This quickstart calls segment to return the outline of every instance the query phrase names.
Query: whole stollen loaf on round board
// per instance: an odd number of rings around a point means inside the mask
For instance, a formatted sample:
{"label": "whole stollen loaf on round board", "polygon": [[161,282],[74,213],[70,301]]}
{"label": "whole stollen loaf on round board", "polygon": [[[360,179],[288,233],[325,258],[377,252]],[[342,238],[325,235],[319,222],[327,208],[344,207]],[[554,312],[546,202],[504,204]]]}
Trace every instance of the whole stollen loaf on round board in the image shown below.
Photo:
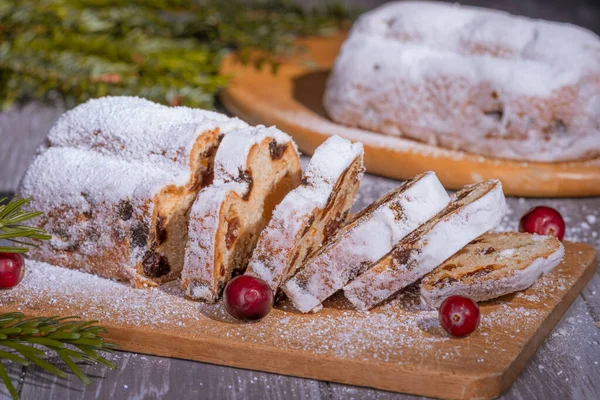
{"label": "whole stollen loaf on round board", "polygon": [[354,25],[337,58],[324,94],[324,107],[329,116],[338,123],[488,156],[520,160],[555,162],[592,158],[600,155],[600,37],[578,26],[520,17],[497,11],[432,2],[392,2],[363,15]]}

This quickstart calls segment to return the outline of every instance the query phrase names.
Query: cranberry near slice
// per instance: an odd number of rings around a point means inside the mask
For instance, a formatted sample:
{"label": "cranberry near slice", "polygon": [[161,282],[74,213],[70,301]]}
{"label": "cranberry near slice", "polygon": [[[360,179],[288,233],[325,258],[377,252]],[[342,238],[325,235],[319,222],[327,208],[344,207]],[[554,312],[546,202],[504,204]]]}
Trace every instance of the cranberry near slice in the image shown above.
{"label": "cranberry near slice", "polygon": [[23,278],[25,270],[24,259],[21,254],[5,253],[0,253],[0,288],[4,289],[7,288],[11,288],[17,285]]}
{"label": "cranberry near slice", "polygon": [[230,281],[225,288],[223,298],[225,309],[234,318],[244,321],[256,321],[265,317],[271,310],[273,303],[273,294],[268,284],[261,279],[246,275],[242,275],[234,278]]}
{"label": "cranberry near slice", "polygon": [[520,220],[519,227],[519,232],[526,232],[534,234],[547,235],[553,235],[562,241],[565,233],[565,223],[560,213],[556,210],[550,207],[544,206],[537,206],[528,211]]}
{"label": "cranberry near slice", "polygon": [[455,295],[447,298],[441,305],[439,311],[439,318],[442,328],[451,335],[457,337],[463,337],[467,336],[476,330],[480,321],[480,313],[478,305],[474,301],[469,298]]}

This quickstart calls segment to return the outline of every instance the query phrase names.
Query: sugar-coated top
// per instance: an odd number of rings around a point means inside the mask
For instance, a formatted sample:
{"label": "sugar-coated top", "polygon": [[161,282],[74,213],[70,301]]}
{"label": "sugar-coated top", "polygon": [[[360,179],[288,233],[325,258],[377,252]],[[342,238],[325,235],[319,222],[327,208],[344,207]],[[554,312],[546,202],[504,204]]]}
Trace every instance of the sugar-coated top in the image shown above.
{"label": "sugar-coated top", "polygon": [[222,133],[247,127],[246,123],[236,118],[231,118],[215,112],[185,107],[169,107],[136,97],[104,97],[90,100],[63,114],[55,124],[49,134],[49,141],[51,146],[87,148],[103,154],[116,155],[124,159],[150,160],[156,163],[173,162],[188,167],[190,153],[197,137],[204,132],[217,129]]}
{"label": "sugar-coated top", "polygon": [[292,249],[296,243],[297,236],[314,213],[325,208],[338,180],[358,157],[363,157],[364,151],[361,143],[353,143],[338,136],[332,136],[316,149],[303,175],[305,183],[288,193],[279,205],[274,210],[272,219],[261,235],[249,265],[251,272],[266,281],[273,289],[277,288],[276,281],[285,271]]}
{"label": "sugar-coated top", "polygon": [[351,222],[340,228],[337,239],[327,244],[325,248],[306,264],[302,270],[285,285],[284,290],[297,309],[303,312],[307,312],[316,307],[324,300],[340,289],[359,272],[362,266],[374,263],[391,250],[394,245],[412,231],[431,218],[448,204],[449,198],[443,187],[433,172],[427,172],[391,192],[362,212]]}
{"label": "sugar-coated top", "polygon": [[[279,145],[290,144],[294,146],[294,151],[297,151],[295,145],[289,136],[274,127],[257,126],[231,132],[224,137],[215,156],[214,177],[213,184],[200,191],[190,211],[190,221],[188,231],[189,239],[186,250],[186,259],[182,275],[184,281],[201,280],[208,283],[212,280],[214,256],[216,243],[216,236],[219,226],[224,222],[219,220],[220,210],[225,201],[230,193],[235,192],[242,196],[248,191],[250,183],[239,177],[248,169],[248,156],[253,146],[258,145],[265,139],[272,138]],[[209,293],[210,290],[195,283],[186,288],[188,295],[195,297],[203,297],[202,293]]]}
{"label": "sugar-coated top", "polygon": [[364,153],[362,143],[353,143],[338,136],[332,136],[316,149],[303,175],[306,183],[291,191],[276,208],[273,215],[277,219],[287,220],[300,209],[310,213],[315,207],[324,208],[336,183],[340,177],[350,166],[357,157],[362,157]]}
{"label": "sugar-coated top", "polygon": [[285,224],[301,224],[287,227],[290,231],[296,231],[302,223],[306,214],[311,212],[316,208],[322,208],[326,206],[329,197],[336,183],[340,177],[350,166],[357,157],[362,157],[364,153],[362,143],[353,143],[338,136],[332,136],[316,149],[303,175],[307,183],[291,191],[275,209],[273,215],[273,221],[280,221]]}
{"label": "sugar-coated top", "polygon": [[[375,57],[398,61],[396,65],[414,65],[410,72],[413,79],[420,79],[431,74],[435,69],[451,70],[465,68],[465,58],[476,63],[466,70],[490,81],[500,83],[514,91],[532,95],[541,95],[561,86],[578,82],[583,73],[597,71],[600,60],[600,38],[591,31],[569,24],[532,19],[494,10],[432,2],[404,1],[389,3],[363,15],[356,23],[342,53],[347,52],[352,48],[369,48]],[[423,61],[446,57],[444,62],[438,65]],[[362,66],[371,68],[371,62],[364,62]],[[382,51],[383,42],[388,50]]]}
{"label": "sugar-coated top", "polygon": [[273,138],[278,145],[292,144],[296,152],[297,150],[296,146],[291,137],[273,126],[268,128],[262,125],[257,126],[240,129],[232,132],[224,137],[215,157],[215,175],[214,179],[215,185],[237,178],[240,173],[240,169],[245,170],[249,153],[253,146],[261,143],[264,139]]}
{"label": "sugar-coated top", "polygon": [[301,186],[294,191],[299,195],[314,200],[321,207],[325,206],[328,197],[335,184],[340,177],[348,168],[356,158],[364,156],[364,150],[361,142],[352,143],[348,140],[336,135],[329,138],[320,146],[315,151],[304,173],[304,177],[308,184]]}
{"label": "sugar-coated top", "polygon": [[147,199],[153,197],[167,184],[184,185],[189,177],[189,172],[176,169],[167,169],[136,161],[126,161],[116,158],[106,157],[92,151],[69,148],[51,147],[36,158],[28,170],[21,184],[20,192],[22,196],[34,196],[37,209],[51,210],[63,203],[72,206],[84,205],[91,201],[95,203],[105,201],[116,205],[121,199]]}
{"label": "sugar-coated top", "polygon": [[459,192],[450,204],[433,218],[399,242],[392,251],[344,287],[344,295],[359,311],[368,310],[395,293],[421,278],[480,235],[494,228],[500,221],[506,210],[506,205],[501,183],[496,180],[491,180],[469,186]]}

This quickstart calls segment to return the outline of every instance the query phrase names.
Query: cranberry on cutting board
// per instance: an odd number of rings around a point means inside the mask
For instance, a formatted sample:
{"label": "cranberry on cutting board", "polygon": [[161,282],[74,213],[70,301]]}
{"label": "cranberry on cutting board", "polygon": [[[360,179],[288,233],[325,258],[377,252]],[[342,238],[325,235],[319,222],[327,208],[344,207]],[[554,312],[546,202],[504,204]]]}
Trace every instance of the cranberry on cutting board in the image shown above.
{"label": "cranberry on cutting board", "polygon": [[565,223],[560,213],[556,210],[550,207],[544,206],[537,206],[528,211],[520,220],[519,227],[519,232],[526,232],[534,234],[547,235],[551,235],[556,237],[562,241],[565,233]]}
{"label": "cranberry on cutting board", "polygon": [[24,259],[21,254],[11,253],[0,253],[0,288],[4,289],[7,288],[11,288],[17,285],[23,278],[25,270]]}
{"label": "cranberry on cutting board", "polygon": [[244,321],[256,321],[265,317],[271,310],[273,303],[273,293],[267,283],[260,279],[247,275],[241,275],[231,280],[225,288],[223,298],[225,308],[228,313],[235,318]]}
{"label": "cranberry on cutting board", "polygon": [[462,337],[467,336],[476,330],[480,321],[480,313],[478,305],[472,300],[466,297],[455,295],[447,298],[441,305],[439,309],[439,318],[442,328],[451,335],[457,337]]}

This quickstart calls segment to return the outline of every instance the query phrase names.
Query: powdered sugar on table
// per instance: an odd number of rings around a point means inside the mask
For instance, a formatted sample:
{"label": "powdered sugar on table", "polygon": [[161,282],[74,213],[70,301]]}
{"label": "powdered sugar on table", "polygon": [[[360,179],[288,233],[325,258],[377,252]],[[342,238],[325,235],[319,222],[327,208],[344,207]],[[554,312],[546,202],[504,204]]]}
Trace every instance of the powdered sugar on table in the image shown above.
{"label": "powdered sugar on table", "polygon": [[81,272],[52,266],[48,264],[27,260],[27,274],[21,284],[12,290],[0,292],[0,309],[42,314],[78,315],[86,319],[96,319],[109,327],[142,328],[151,331],[173,333],[183,337],[259,344],[282,349],[332,355],[336,357],[399,363],[417,359],[426,350],[443,359],[460,364],[465,351],[479,352],[478,357],[487,360],[494,355],[484,353],[484,348],[495,349],[513,345],[506,338],[518,336],[520,332],[532,334],[547,316],[549,310],[539,308],[540,304],[549,304],[556,300],[566,288],[573,284],[573,278],[560,266],[509,303],[501,299],[482,304],[482,322],[475,342],[451,339],[440,329],[436,311],[428,309],[420,303],[416,286],[412,286],[380,307],[366,314],[353,311],[341,296],[336,296],[325,303],[323,311],[317,314],[302,315],[285,302],[258,324],[237,324],[225,311],[221,303],[212,305],[186,300],[178,282],[172,282],[157,288],[139,289]]}

